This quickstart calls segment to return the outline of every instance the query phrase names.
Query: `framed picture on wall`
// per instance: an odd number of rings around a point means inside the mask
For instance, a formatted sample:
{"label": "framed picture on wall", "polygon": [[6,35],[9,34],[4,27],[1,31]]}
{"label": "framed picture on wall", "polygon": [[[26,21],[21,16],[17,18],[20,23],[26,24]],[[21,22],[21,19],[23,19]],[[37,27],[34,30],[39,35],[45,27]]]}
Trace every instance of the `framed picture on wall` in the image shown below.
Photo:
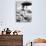
{"label": "framed picture on wall", "polygon": [[20,1],[22,0],[18,1],[20,0],[16,1],[16,22],[32,22],[32,1],[30,0],[26,0]]}

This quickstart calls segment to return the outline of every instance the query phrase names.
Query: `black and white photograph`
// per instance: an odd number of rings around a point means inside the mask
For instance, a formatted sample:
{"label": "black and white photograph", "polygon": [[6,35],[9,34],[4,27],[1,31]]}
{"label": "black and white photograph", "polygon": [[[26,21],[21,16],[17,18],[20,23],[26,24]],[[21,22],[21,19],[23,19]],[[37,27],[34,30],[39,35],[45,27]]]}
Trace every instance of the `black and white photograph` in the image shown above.
{"label": "black and white photograph", "polygon": [[16,3],[16,22],[32,22],[32,1],[30,0],[29,1],[27,0],[22,1],[20,0],[21,1],[17,0]]}

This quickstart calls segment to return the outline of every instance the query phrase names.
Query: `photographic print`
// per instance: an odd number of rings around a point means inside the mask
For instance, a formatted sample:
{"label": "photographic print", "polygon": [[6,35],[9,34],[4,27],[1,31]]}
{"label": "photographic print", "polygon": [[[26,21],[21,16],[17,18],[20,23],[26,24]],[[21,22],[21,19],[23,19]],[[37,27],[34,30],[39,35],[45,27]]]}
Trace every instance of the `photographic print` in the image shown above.
{"label": "photographic print", "polygon": [[17,0],[16,3],[16,22],[32,22],[32,1],[30,0],[25,0],[23,1],[19,0],[21,1]]}

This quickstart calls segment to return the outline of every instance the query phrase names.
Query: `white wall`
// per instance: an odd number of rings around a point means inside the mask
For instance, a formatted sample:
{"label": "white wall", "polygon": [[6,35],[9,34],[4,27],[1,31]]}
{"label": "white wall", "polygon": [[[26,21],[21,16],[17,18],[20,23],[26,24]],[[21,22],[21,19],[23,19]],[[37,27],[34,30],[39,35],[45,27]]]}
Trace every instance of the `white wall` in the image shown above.
{"label": "white wall", "polygon": [[32,38],[36,37],[34,38],[39,37],[46,37],[46,0],[34,0],[32,1],[33,3],[33,7],[32,5],[33,12],[32,19],[33,17],[32,22],[32,31],[37,32],[35,34],[37,35],[32,35]]}
{"label": "white wall", "polygon": [[[32,0],[33,5],[32,6],[32,12],[33,10],[32,19],[32,23],[16,23],[15,20],[16,11],[15,13],[16,8],[15,10],[15,3],[16,5],[15,0],[0,0],[0,27],[4,28],[9,27],[15,29],[21,29],[23,32],[24,36],[23,39],[24,37],[24,42],[31,40],[33,39],[31,38],[42,37],[40,36],[44,37],[42,36],[46,37],[46,33],[44,36],[43,32],[46,32],[46,0]],[[32,32],[36,32],[37,34],[38,35],[32,34]],[[2,25],[1,27],[1,23],[2,21]],[[40,34],[39,35],[39,33],[40,33]]]}

